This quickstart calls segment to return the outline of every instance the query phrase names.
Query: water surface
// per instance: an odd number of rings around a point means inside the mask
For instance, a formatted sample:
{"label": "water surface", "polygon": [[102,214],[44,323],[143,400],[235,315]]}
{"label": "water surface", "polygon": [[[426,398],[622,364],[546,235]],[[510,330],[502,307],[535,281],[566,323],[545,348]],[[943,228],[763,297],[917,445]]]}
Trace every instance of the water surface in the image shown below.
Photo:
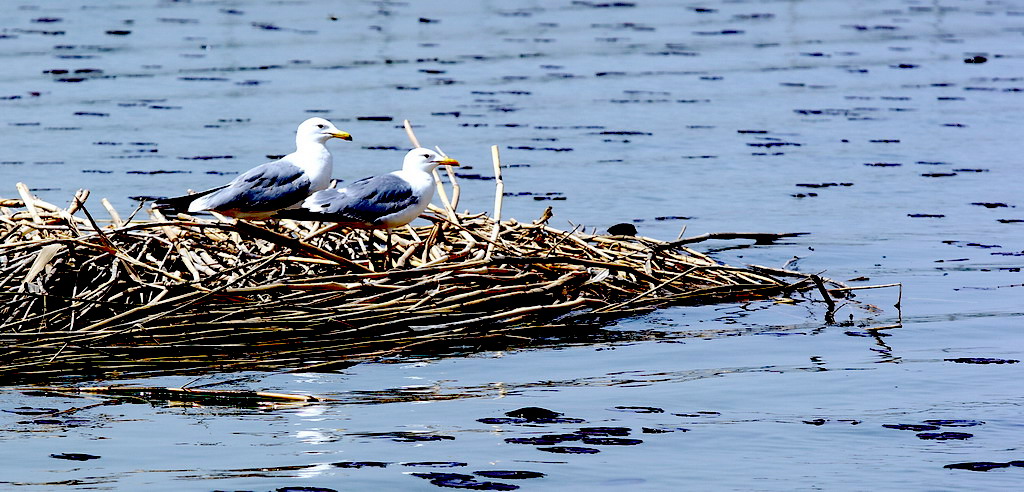
{"label": "water surface", "polygon": [[[142,4],[16,2],[0,13],[0,141],[0,196],[15,196],[14,182],[26,182],[42,199],[65,206],[78,188],[91,189],[90,210],[101,216],[100,196],[128,216],[138,195],[166,195],[218,185],[237,173],[291,149],[294,127],[307,116],[325,116],[355,137],[355,142],[331,142],[339,180],[395,169],[408,144],[400,120],[411,119],[421,140],[472,166],[461,173],[491,176],[490,145],[500,145],[505,171],[504,215],[530,221],[552,205],[557,227],[598,229],[629,221],[644,235],[661,239],[713,231],[809,232],[782,244],[749,247],[749,240],[697,245],[727,263],[787,266],[860,285],[902,282],[902,298],[894,288],[864,291],[826,325],[823,304],[812,300],[671,308],[595,331],[524,343],[502,351],[467,346],[447,355],[376,360],[328,374],[210,374],[198,383],[243,379],[222,387],[316,394],[338,401],[300,407],[242,408],[127,402],[44,419],[33,411],[84,406],[103,399],[42,396],[14,387],[0,392],[0,484],[11,490],[275,490],[289,487],[430,489],[481,482],[527,489],[752,490],[1004,490],[1021,483],[1024,468],[1008,467],[982,472],[942,468],[950,463],[1024,461],[1020,435],[1021,308],[1022,227],[1019,119],[1024,101],[1024,4],[1017,2],[824,2],[450,2],[444,5],[392,2],[156,1]],[[524,407],[544,407],[576,421],[498,424],[479,422]],[[461,209],[489,211],[493,200],[493,181],[463,177]],[[186,376],[131,380],[135,384],[180,386],[194,379]],[[541,472],[540,478],[493,478],[486,471]],[[524,445],[519,440],[554,435],[562,442]],[[586,434],[593,427],[618,427],[611,435]],[[598,453],[552,452],[576,447]]]}

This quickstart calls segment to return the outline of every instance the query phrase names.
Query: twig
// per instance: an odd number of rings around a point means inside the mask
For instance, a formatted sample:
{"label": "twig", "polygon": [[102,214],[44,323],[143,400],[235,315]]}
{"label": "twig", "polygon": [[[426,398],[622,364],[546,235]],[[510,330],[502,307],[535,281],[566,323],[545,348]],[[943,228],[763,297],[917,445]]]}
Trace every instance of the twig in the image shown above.
{"label": "twig", "polygon": [[816,286],[819,292],[828,306],[828,309],[825,316],[827,324],[835,324],[835,320],[834,316],[836,309],[836,304],[832,299],[827,289],[825,288],[824,283],[821,277],[817,275],[810,275],[810,277]]}
{"label": "twig", "polygon": [[414,147],[418,148],[422,147],[412,128],[410,121],[407,119],[403,121],[403,125],[409,139],[413,146]]}
{"label": "twig", "polygon": [[89,393],[124,396],[134,396],[147,399],[187,401],[220,402],[240,402],[279,401],[313,403],[327,400],[316,396],[267,392],[261,392],[238,390],[218,390],[165,387],[121,386],[103,386],[99,387],[80,387],[64,388],[60,387],[38,388],[45,391],[68,393]]}
{"label": "twig", "polygon": [[105,245],[120,254],[117,255],[126,270],[136,282],[141,282],[141,278],[138,273],[126,259],[124,253],[120,251],[117,247],[106,235],[101,229],[88,211],[84,206],[84,204],[80,204],[81,210],[86,216],[89,222],[97,234],[103,241]]}
{"label": "twig", "polygon": [[756,241],[756,244],[769,244],[781,238],[794,237],[810,234],[805,232],[791,233],[759,233],[751,232],[719,233],[707,233],[677,240],[660,245],[658,249],[669,249],[684,245],[715,239],[725,240],[738,239],[752,239]]}
{"label": "twig", "polygon": [[628,300],[618,303],[593,310],[596,313],[600,312],[613,311],[625,306],[634,303],[644,297],[684,277],[696,268],[693,267],[667,280]]}
{"label": "twig", "polygon": [[[452,210],[457,212],[459,202],[461,195],[461,188],[454,170],[452,166],[445,166],[445,168],[449,182],[452,187],[452,194],[450,200]],[[446,153],[439,146],[435,146],[435,148],[439,154],[446,158],[448,157]]]}
{"label": "twig", "polygon": [[38,224],[42,224],[44,223],[36,209],[35,203],[36,201],[29,189],[24,183],[18,182],[16,186],[25,206],[32,218],[34,223]]}
{"label": "twig", "polygon": [[121,217],[117,211],[112,205],[107,198],[102,198],[101,203],[107,211],[111,217],[112,223],[115,228],[119,228],[123,226],[124,222]]}
{"label": "twig", "polygon": [[490,242],[488,243],[485,255],[485,259],[490,259],[492,254],[494,245],[498,240],[501,228],[501,218],[504,190],[504,185],[502,177],[500,156],[498,146],[495,145],[491,147],[492,161],[494,169],[496,182],[495,189],[493,227],[490,237]]}
{"label": "twig", "polygon": [[337,263],[358,271],[368,271],[368,269],[347,259],[295,239],[275,233],[271,231],[253,225],[239,219],[234,225],[235,228],[252,236],[283,246],[334,261]]}
{"label": "twig", "polygon": [[86,189],[79,189],[76,193],[72,200],[72,203],[68,206],[67,213],[72,216],[79,208],[79,207],[83,205],[90,195],[90,191]]}
{"label": "twig", "polygon": [[[458,218],[446,191],[440,179],[440,176],[436,168],[432,172],[433,178],[437,184],[437,192],[447,213],[449,221],[454,223],[458,223]],[[414,134],[411,123],[407,119],[403,121],[403,125],[410,140],[414,147],[422,147],[418,139]]]}

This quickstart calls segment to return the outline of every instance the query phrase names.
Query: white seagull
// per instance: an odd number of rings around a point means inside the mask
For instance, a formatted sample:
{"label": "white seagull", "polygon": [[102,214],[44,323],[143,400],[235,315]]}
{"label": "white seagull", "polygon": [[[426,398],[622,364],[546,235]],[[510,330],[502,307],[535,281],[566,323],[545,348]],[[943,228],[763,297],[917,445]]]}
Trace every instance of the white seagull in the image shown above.
{"label": "white seagull", "polygon": [[328,187],[333,170],[332,156],[325,145],[329,139],[336,138],[352,141],[351,135],[338,129],[328,120],[314,116],[298,125],[295,138],[296,150],[280,159],[262,164],[245,172],[223,186],[185,196],[160,199],[154,203],[153,208],[175,212],[185,210],[189,212],[215,211],[224,215],[241,219],[266,219],[275,215],[280,210],[299,207],[308,196]]}
{"label": "white seagull", "polygon": [[436,183],[431,172],[438,166],[459,166],[458,161],[440,155],[436,152],[425,148],[417,148],[408,152],[404,158],[402,169],[391,173],[363,178],[341,189],[327,189],[314,193],[303,202],[300,210],[290,210],[280,216],[284,218],[335,222],[345,226],[364,229],[392,229],[410,223],[426,209],[435,192]]}

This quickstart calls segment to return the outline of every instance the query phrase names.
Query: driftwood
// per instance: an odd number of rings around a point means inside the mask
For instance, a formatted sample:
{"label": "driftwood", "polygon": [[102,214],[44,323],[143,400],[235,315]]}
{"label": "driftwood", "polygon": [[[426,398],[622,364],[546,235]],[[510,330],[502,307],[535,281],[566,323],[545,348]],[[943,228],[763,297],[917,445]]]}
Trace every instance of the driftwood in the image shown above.
{"label": "driftwood", "polygon": [[165,402],[172,405],[206,406],[215,405],[220,406],[274,408],[300,406],[337,400],[310,395],[244,390],[220,390],[207,388],[207,386],[230,383],[234,381],[221,381],[195,387],[164,387],[125,385],[49,387],[37,386],[21,388],[24,393],[36,396],[86,397],[97,401],[93,403],[61,409],[45,409],[33,413],[32,421],[36,423],[47,423],[60,422],[51,419],[68,417],[76,413],[102,406],[118,405],[124,403],[148,403]]}
{"label": "driftwood", "polygon": [[[392,251],[384,252],[385,231],[339,229],[328,224],[282,220],[254,224],[183,216],[167,218],[152,210],[150,220],[125,219],[104,201],[112,220],[102,228],[86,208],[87,192],[80,191],[67,209],[40,201],[19,183],[19,199],[0,200],[0,381],[46,380],[63,376],[100,377],[188,370],[290,369],[305,370],[348,364],[353,360],[407,353],[429,353],[432,346],[468,343],[470,339],[547,336],[566,330],[580,330],[665,306],[763,299],[821,287],[814,277],[789,271],[726,266],[684,245],[707,239],[747,237],[741,234],[704,235],[668,243],[646,237],[596,235],[549,226],[550,209],[536,221],[500,220],[502,193],[496,193],[494,215],[457,213],[458,192],[440,194],[445,208],[432,207],[426,216],[432,225],[392,230]],[[758,233],[749,237],[759,241],[790,235]],[[494,167],[501,173],[497,150]]]}
{"label": "driftwood", "polygon": [[[173,387],[120,386],[77,387],[32,387],[30,391],[64,394],[90,394],[111,397],[127,397],[135,400],[152,401],[169,401],[237,406],[250,406],[287,403],[296,404],[321,402],[330,400],[310,395],[241,390],[219,390],[199,388]],[[53,412],[48,415],[67,414],[67,410]],[[109,401],[96,405],[110,404]],[[83,408],[79,406],[74,412]]]}

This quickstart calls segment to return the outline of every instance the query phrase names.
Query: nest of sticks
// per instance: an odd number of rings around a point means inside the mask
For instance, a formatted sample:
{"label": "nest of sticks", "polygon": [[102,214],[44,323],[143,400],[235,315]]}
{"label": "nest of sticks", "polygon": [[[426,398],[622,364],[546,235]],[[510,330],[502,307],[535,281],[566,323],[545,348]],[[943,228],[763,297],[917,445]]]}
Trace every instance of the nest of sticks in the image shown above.
{"label": "nest of sticks", "polygon": [[455,213],[460,189],[451,174],[452,195],[439,188],[444,207],[430,207],[427,225],[391,230],[389,251],[386,231],[338,229],[328,224],[282,220],[251,223],[221,218],[165,217],[152,210],[148,219],[135,220],[143,205],[125,220],[103,199],[110,218],[101,225],[86,206],[88,192],[80,189],[67,209],[43,202],[18,183],[19,197],[0,201],[0,381],[44,380],[65,377],[114,377],[181,371],[261,369],[321,369],[381,356],[430,353],[433,344],[452,346],[472,339],[545,337],[567,330],[581,330],[670,305],[765,299],[815,287],[817,277],[761,267],[738,268],[722,264],[685,246],[710,237],[747,237],[767,241],[787,234],[718,234],[667,242],[643,237],[588,234],[577,230],[560,230],[549,225],[550,209],[540,218],[526,222],[500,219],[503,187],[495,148],[496,180],[494,213]]}

